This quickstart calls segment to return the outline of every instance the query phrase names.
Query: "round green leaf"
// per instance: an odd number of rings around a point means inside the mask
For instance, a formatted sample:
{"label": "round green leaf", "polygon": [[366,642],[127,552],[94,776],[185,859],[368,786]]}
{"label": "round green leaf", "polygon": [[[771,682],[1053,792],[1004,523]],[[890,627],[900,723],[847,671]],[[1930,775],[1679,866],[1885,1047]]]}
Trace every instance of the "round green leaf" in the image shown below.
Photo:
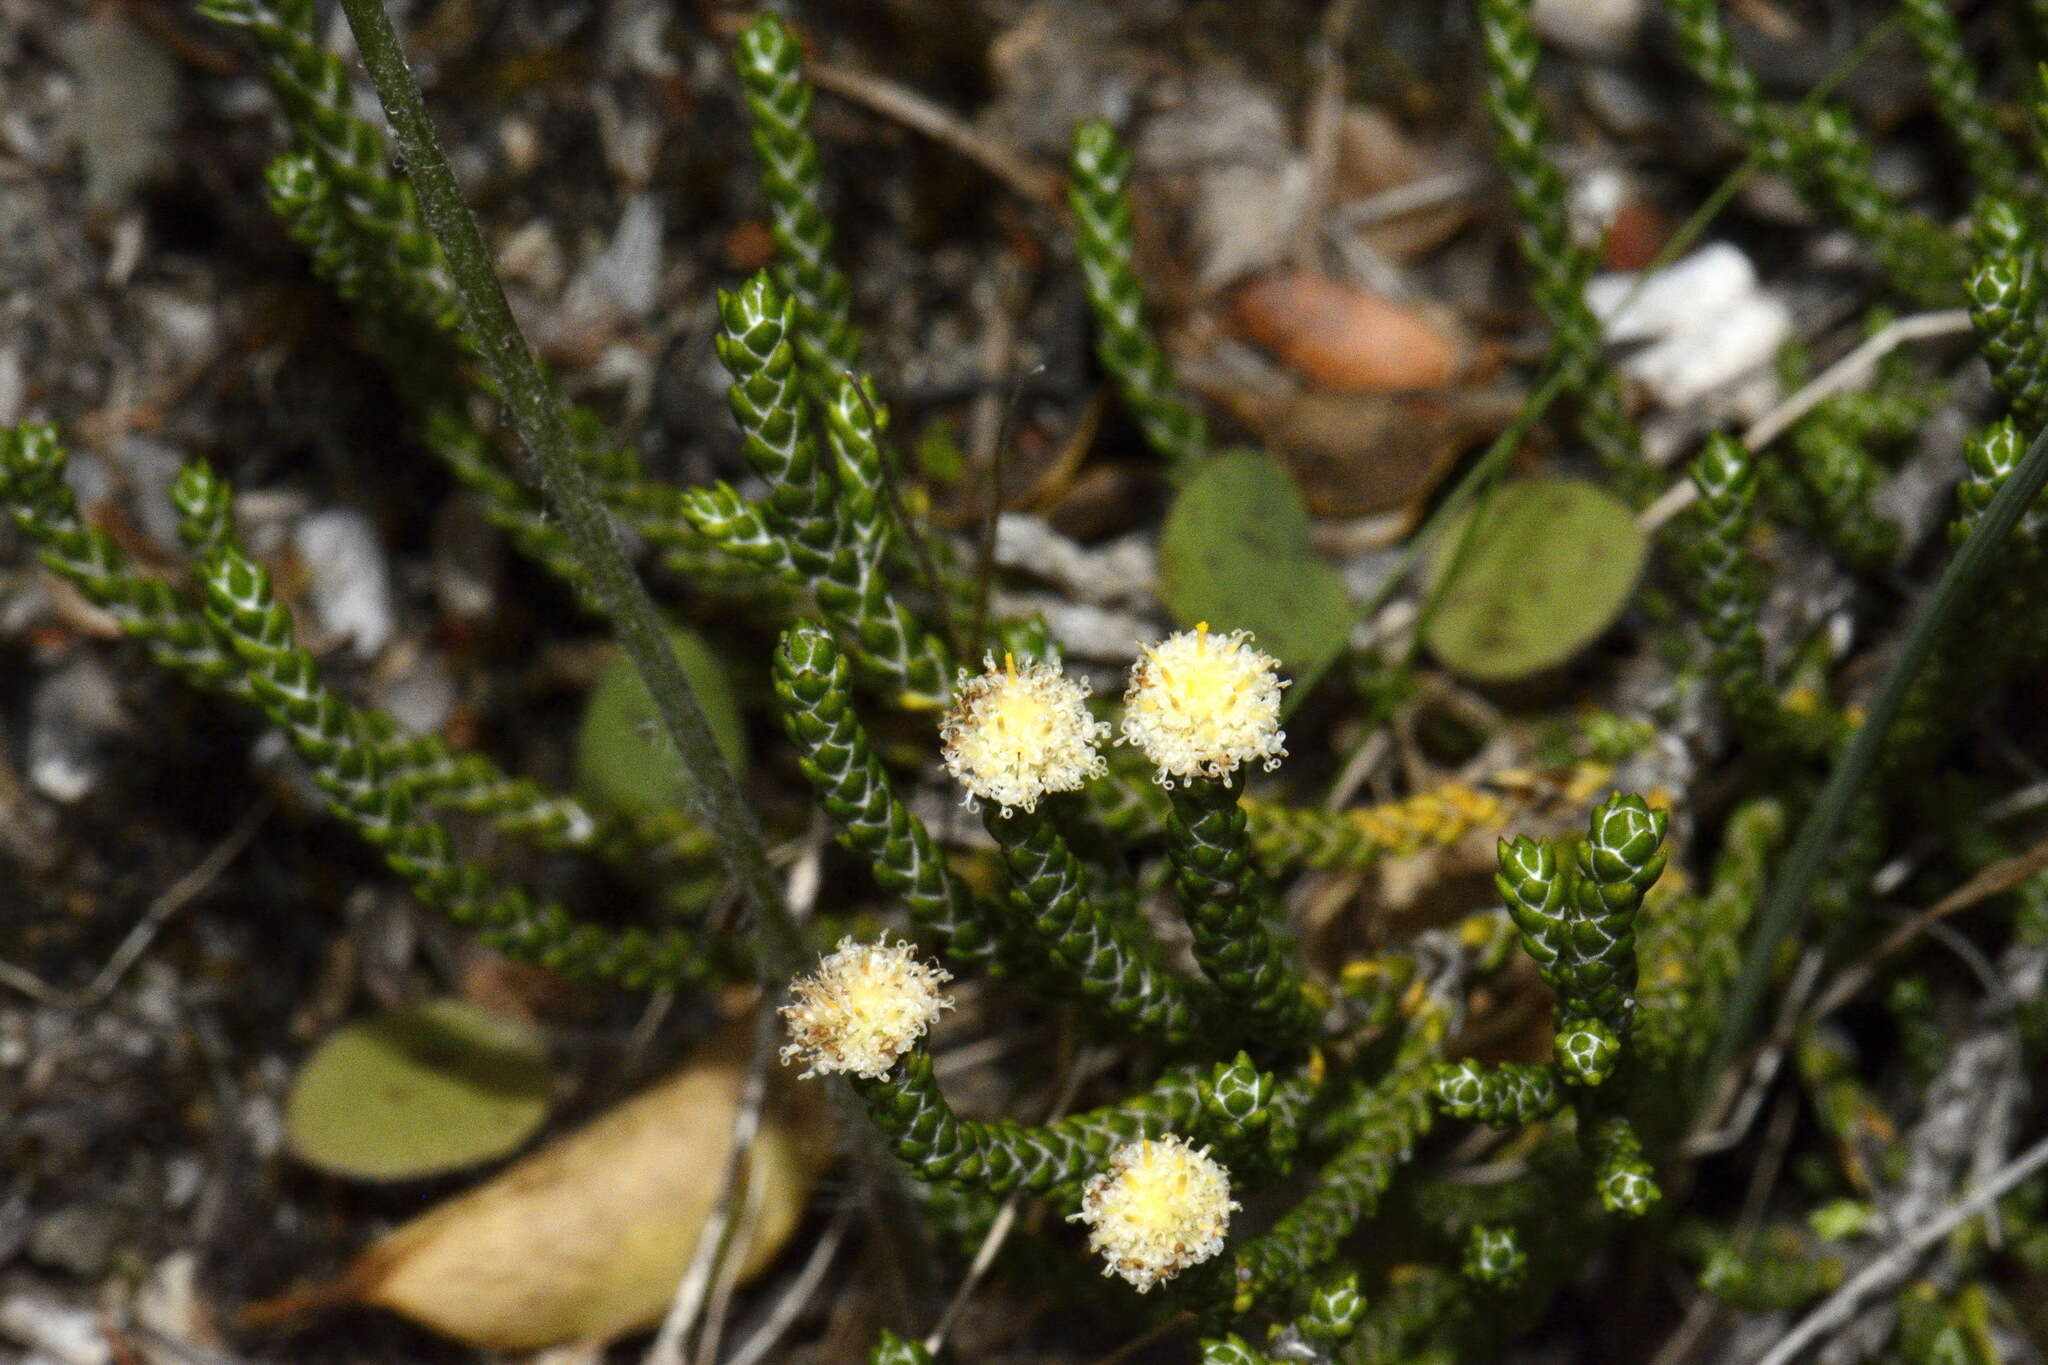
{"label": "round green leaf", "polygon": [[1356,615],[1340,574],[1313,554],[1309,539],[1309,517],[1298,492],[1286,475],[1271,459],[1249,452],[1229,452],[1206,460],[1176,498],[1161,533],[1159,594],[1168,611],[1184,626],[1206,621],[1213,630],[1246,629],[1297,678],[1318,672],[1343,646]]}
{"label": "round green leaf", "polygon": [[350,1024],[334,1032],[313,1052],[294,1079],[285,1104],[286,1139],[297,1158],[329,1173],[367,1180],[407,1180],[456,1170],[508,1154],[525,1141],[545,1119],[552,1077],[543,1041],[533,1028],[458,1000],[442,999]]}
{"label": "round green leaf", "polygon": [[[619,814],[645,814],[678,808],[686,788],[682,764],[656,717],[652,700],[630,659],[621,653],[607,666],[587,700],[577,747],[578,790],[596,806]],[[670,634],[675,653],[697,696],[722,753],[737,772],[746,766],[746,745],[742,719],[728,679],[718,659],[696,635],[678,629]]]}
{"label": "round green leaf", "polygon": [[1469,526],[1473,532],[1463,560],[1423,628],[1424,642],[1449,669],[1475,680],[1497,682],[1527,677],[1561,663],[1597,638],[1613,623],[1633,593],[1647,554],[1647,542],[1628,507],[1596,485],[1563,477],[1510,482],[1450,522],[1429,552],[1430,593],[1435,596]]}

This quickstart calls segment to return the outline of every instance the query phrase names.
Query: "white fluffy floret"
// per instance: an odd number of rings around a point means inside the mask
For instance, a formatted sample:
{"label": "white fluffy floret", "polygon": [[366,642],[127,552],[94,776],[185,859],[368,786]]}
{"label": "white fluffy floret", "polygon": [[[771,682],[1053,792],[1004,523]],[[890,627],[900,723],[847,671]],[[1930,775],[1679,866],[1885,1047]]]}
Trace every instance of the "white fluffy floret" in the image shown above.
{"label": "white fluffy floret", "polygon": [[1066,677],[1057,664],[1031,660],[1019,666],[1008,654],[999,669],[990,657],[981,676],[963,678],[941,727],[944,761],[950,773],[964,785],[970,809],[979,798],[995,802],[1006,816],[1015,807],[1031,812],[1042,795],[1076,790],[1107,767],[1096,746],[1109,735],[1109,726],[1093,719],[1087,708],[1088,685]]}
{"label": "white fluffy floret", "polygon": [[1138,747],[1158,769],[1159,780],[1170,787],[1174,779],[1229,777],[1241,764],[1258,760],[1270,771],[1286,755],[1284,731],[1279,726],[1281,691],[1289,684],[1277,678],[1278,661],[1254,648],[1246,631],[1212,636],[1203,623],[1146,648],[1131,670],[1122,729],[1122,740]]}
{"label": "white fluffy floret", "polygon": [[1177,1136],[1128,1143],[1113,1153],[1109,1167],[1085,1182],[1080,1212],[1068,1218],[1090,1226],[1090,1249],[1105,1258],[1105,1274],[1117,1274],[1142,1292],[1221,1252],[1231,1213],[1241,1206],[1230,1198],[1229,1172],[1223,1165]]}
{"label": "white fluffy floret", "polygon": [[843,938],[834,952],[822,959],[816,973],[792,982],[790,1002],[780,1009],[793,1041],[780,1051],[784,1065],[799,1057],[808,1065],[802,1076],[839,1072],[876,1080],[920,1040],[940,1014],[954,1005],[940,988],[953,978],[943,968],[918,960],[912,943],[889,943],[886,937],[871,944]]}

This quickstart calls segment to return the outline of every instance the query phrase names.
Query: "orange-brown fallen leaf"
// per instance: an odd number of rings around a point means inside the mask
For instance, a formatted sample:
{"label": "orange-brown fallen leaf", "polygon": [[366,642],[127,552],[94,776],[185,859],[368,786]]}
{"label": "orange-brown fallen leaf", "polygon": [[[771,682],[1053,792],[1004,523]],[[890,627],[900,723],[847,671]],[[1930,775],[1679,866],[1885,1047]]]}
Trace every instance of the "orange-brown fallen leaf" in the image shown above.
{"label": "orange-brown fallen leaf", "polygon": [[[659,1323],[694,1250],[700,1230],[720,1195],[733,1118],[746,1068],[745,1027],[730,1029],[665,1080],[513,1165],[487,1183],[433,1207],[369,1246],[336,1282],[251,1305],[244,1318],[253,1325],[276,1323],[331,1306],[373,1306],[389,1309],[445,1335],[494,1351],[527,1351],[565,1343],[605,1342]],[[740,1271],[743,1278],[759,1272],[799,1226],[814,1177],[833,1144],[817,1132],[824,1115],[803,1091],[771,1102],[751,1152],[748,1179],[759,1183],[763,1194]]]}
{"label": "orange-brown fallen leaf", "polygon": [[1504,387],[1453,389],[1434,394],[1400,395],[1370,393],[1338,394],[1311,391],[1275,394],[1241,387],[1209,385],[1203,391],[1272,448],[1294,477],[1315,517],[1356,518],[1416,508],[1467,449],[1504,431],[1520,411],[1521,393]]}
{"label": "orange-brown fallen leaf", "polygon": [[1241,287],[1233,298],[1232,319],[1237,332],[1270,351],[1313,386],[1336,393],[1389,392],[1441,389],[1459,383],[1472,369],[1474,346],[1443,309],[1400,301],[1308,271],[1287,271],[1260,276]]}

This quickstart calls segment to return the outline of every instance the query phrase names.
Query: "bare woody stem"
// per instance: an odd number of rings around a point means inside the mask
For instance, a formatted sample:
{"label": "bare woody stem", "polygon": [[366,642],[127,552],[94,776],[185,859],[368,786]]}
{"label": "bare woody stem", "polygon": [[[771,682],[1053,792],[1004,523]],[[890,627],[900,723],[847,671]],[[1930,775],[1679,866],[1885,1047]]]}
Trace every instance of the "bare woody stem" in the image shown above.
{"label": "bare woody stem", "polygon": [[735,777],[720,753],[700,704],[668,643],[655,606],[632,569],[580,463],[562,410],[513,317],[476,223],[464,202],[382,0],[341,0],[351,28],[400,149],[426,221],[445,256],[483,361],[502,395],[510,420],[536,464],[542,494],[567,533],[571,548],[588,573],[593,600],[608,617],[645,683],[688,777],[685,801],[713,834],[730,874],[761,931],[763,972],[786,980],[800,962],[799,944],[767,862],[762,833]]}

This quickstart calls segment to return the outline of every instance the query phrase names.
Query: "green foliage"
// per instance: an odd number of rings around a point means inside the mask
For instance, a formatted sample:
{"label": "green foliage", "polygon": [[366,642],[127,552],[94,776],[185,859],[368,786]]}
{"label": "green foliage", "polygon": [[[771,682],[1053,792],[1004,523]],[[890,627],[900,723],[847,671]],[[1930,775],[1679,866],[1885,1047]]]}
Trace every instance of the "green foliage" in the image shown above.
{"label": "green foliage", "polygon": [[1095,352],[1122,400],[1175,479],[1188,479],[1212,450],[1206,421],[1179,389],[1164,351],[1145,324],[1143,294],[1134,269],[1135,239],[1127,190],[1132,158],[1107,122],[1089,121],[1075,129],[1067,201],[1074,218],[1078,253],[1096,329]]}
{"label": "green foliage", "polygon": [[1900,0],[1899,12],[1924,62],[1937,109],[1963,153],[1971,175],[1983,192],[1999,195],[2012,195],[2019,177],[2017,158],[1998,125],[1998,115],[1985,98],[1965,49],[1960,25],[1945,0]]}
{"label": "green foliage", "polygon": [[[1874,512],[1885,460],[1930,410],[1902,365],[1816,407],[1763,465],[1729,435],[1712,434],[1690,469],[1700,505],[1670,588],[1696,601],[1722,705],[1761,759],[1679,822],[1695,862],[1716,853],[1707,886],[1665,888],[1667,812],[1621,790],[1597,802],[1584,837],[1504,839],[1496,884],[1504,901],[1367,958],[1324,913],[1351,873],[1529,819],[1528,829],[1668,756],[1674,710],[1590,717],[1540,755],[1567,773],[1496,772],[1353,810],[1295,806],[1236,777],[1155,786],[1127,765],[1026,811],[985,811],[994,854],[920,820],[932,713],[952,700],[974,586],[893,493],[888,409],[864,374],[796,37],[769,15],[745,26],[734,50],[778,259],[719,300],[718,352],[755,497],[652,482],[590,415],[545,392],[605,513],[700,587],[747,594],[781,635],[772,682],[796,762],[844,848],[928,950],[993,977],[972,1013],[996,1019],[1022,995],[1091,1036],[1088,1109],[1038,1125],[953,1111],[931,1052],[915,1041],[851,1090],[908,1172],[933,1228],[972,1241],[1019,1192],[1069,1215],[1129,1144],[1188,1138],[1226,1166],[1242,1223],[1161,1297],[1199,1324],[1204,1361],[1482,1359],[1622,1219],[1655,1211],[1695,1105],[1712,1090],[1714,1037],[1771,985],[1783,908],[1751,925],[1764,895],[1819,905],[1845,943],[1905,797],[1856,793],[1888,720],[1884,691],[1861,730],[1825,649],[1795,641],[1782,692],[1759,631],[1761,518],[1791,521],[1869,585],[1904,567],[1899,531]],[[266,572],[237,539],[228,484],[194,464],[175,489],[194,591],[138,571],[76,508],[53,429],[0,433],[0,499],[48,568],[199,688],[253,707],[284,735],[343,820],[419,895],[495,947],[572,975],[664,990],[776,965],[758,930],[640,929],[573,916],[462,858],[441,814],[464,814],[546,850],[593,855],[673,893],[717,844],[674,808],[690,785],[634,703],[637,675],[615,669],[592,696],[582,751],[587,806],[345,701],[323,681]],[[1523,680],[1567,661],[1619,619],[1649,556],[1629,506],[1655,484],[1582,291],[1598,254],[1571,234],[1565,180],[1551,160],[1530,0],[1479,0],[1489,113],[1537,303],[1553,329],[1546,364],[1613,487],[1534,479],[1447,501],[1420,637],[1451,670],[1484,682]],[[206,13],[249,32],[293,135],[266,179],[273,206],[320,274],[350,300],[430,448],[518,547],[597,607],[606,579],[513,465],[486,413],[518,397],[465,317],[457,268],[316,36],[310,0],[207,0]],[[2037,202],[1942,0],[1901,0],[1943,121],[1980,184],[1967,272],[1957,237],[1883,193],[1869,143],[1819,95],[1798,109],[1771,102],[1736,55],[1716,0],[1671,0],[1683,50],[1760,165],[1785,176],[1867,245],[1897,289],[1944,302],[1964,283],[1982,350],[2013,415],[1972,438],[1953,531],[1967,568],[2008,525],[2026,435],[2048,412]],[[1302,500],[1274,461],[1217,447],[1145,319],[1129,200],[1130,156],[1099,121],[1075,130],[1069,199],[1101,366],[1179,489],[1161,535],[1161,599],[1178,620],[1251,630],[1305,683],[1338,656],[1357,617],[1338,575],[1313,554]],[[1796,1038],[1796,1083],[1838,1166],[1816,1177],[1839,1253],[1817,1254],[1795,1220],[1751,1243],[1703,1231],[1706,1290],[1753,1310],[1794,1310],[1842,1282],[1906,1148],[1842,1033],[1821,1028]],[[1953,654],[1940,656],[1887,770],[1912,775],[1967,692],[2003,681],[2039,650],[2037,527],[2028,519]],[[442,1124],[464,1147],[321,1159],[387,1175],[501,1152],[538,1119],[545,1059],[520,1053],[515,1085],[490,1072],[487,1121]],[[1448,1053],[1491,1049],[1495,979],[1519,942],[1553,992],[1552,1062],[1492,1064]],[[1990,1308],[1977,1285],[1900,1295],[1905,1359],[1975,1360]],[[1512,1128],[1500,1188],[1440,1179],[1439,1116]],[[1938,990],[1917,966],[1890,983],[1898,1053],[1932,1070],[1944,1053]],[[371,1125],[378,1106],[346,1103],[362,1082],[313,1068],[294,1101],[294,1143],[306,1114]],[[1782,875],[1770,878],[1789,805],[1810,799],[1816,759],[1846,740],[1845,761]],[[682,635],[690,675],[739,766],[739,711],[695,636]],[[433,1049],[385,1030],[371,1060],[406,1095]],[[2016,1258],[2044,1258],[2037,1189],[2003,1208]],[[1425,686],[1354,667],[1373,724]],[[1027,658],[1047,657],[1041,626],[1000,620],[987,633]],[[884,1332],[871,1361],[930,1361],[922,1345]],[[2024,891],[2022,933],[2048,937],[2039,882]],[[778,838],[802,829],[803,811],[771,806]],[[1290,911],[1320,931],[1297,944]],[[450,1103],[479,1099],[466,1074]],[[1672,623],[1649,601],[1645,630]]]}
{"label": "green foliage", "polygon": [[1668,813],[1648,808],[1640,798],[1616,793],[1594,810],[1587,839],[1577,850],[1576,867],[1565,863],[1554,846],[1524,837],[1501,842],[1496,883],[1521,934],[1522,944],[1557,994],[1559,1011],[1563,1017],[1599,1020],[1625,1029],[1633,1009],[1636,978],[1635,923],[1644,893],[1662,873],[1667,856],[1661,849]]}
{"label": "green foliage", "polygon": [[[687,779],[675,754],[656,738],[652,698],[630,661],[620,657],[608,663],[586,701],[577,741],[577,787],[595,807],[633,817],[649,817],[678,808]],[[675,651],[705,707],[729,764],[738,772],[746,767],[745,734],[737,703],[720,663],[698,636],[679,630],[671,635]]]}
{"label": "green foliage", "polygon": [[778,17],[764,12],[742,31],[735,46],[735,59],[752,125],[753,143],[762,165],[761,186],[771,210],[770,230],[778,252],[777,283],[795,307],[795,343],[806,369],[812,402],[822,407],[830,403],[843,375],[859,367],[860,341],[851,319],[851,284],[829,259],[835,231],[823,207],[823,179],[817,147],[807,128],[814,90],[803,78],[801,46]]}
{"label": "green foliage", "polygon": [[1489,1067],[1467,1059],[1441,1064],[1431,1078],[1432,1091],[1439,1105],[1452,1117],[1499,1126],[1518,1125],[1546,1118],[1558,1112],[1566,1099],[1558,1066],[1510,1063]]}
{"label": "green foliage", "polygon": [[1184,627],[1204,621],[1217,630],[1247,629],[1297,676],[1314,677],[1344,645],[1356,613],[1338,572],[1315,556],[1310,543],[1310,520],[1298,491],[1275,461],[1250,452],[1228,451],[1204,462],[1177,494],[1160,532],[1160,599]]}
{"label": "green foliage", "polygon": [[1974,264],[1966,280],[1971,318],[1994,381],[2010,403],[2015,417],[2030,430],[2037,427],[2048,410],[2048,345],[2041,326],[2043,295],[2042,262],[2020,209],[2008,199],[1986,196],[1978,201],[1974,216]]}
{"label": "green foliage", "polygon": [[1099,903],[1081,862],[1056,827],[1048,810],[1001,812],[991,805],[984,809],[985,823],[1000,847],[1009,876],[1009,899],[1018,923],[1026,926],[1058,975],[1109,1016],[1133,1032],[1160,1036],[1172,1043],[1188,1042],[1202,1015],[1203,997],[1170,971],[1161,948],[1136,918],[1107,903]]}
{"label": "green foliage", "polygon": [[1788,1311],[1800,1309],[1839,1285],[1844,1276],[1844,1264],[1838,1256],[1816,1255],[1794,1229],[1778,1228],[1765,1233],[1760,1246],[1745,1250],[1732,1242],[1716,1240],[1700,1272],[1699,1283],[1703,1290],[1724,1302],[1755,1311]]}
{"label": "green foliage", "polygon": [[329,1035],[306,1060],[294,1078],[284,1106],[285,1135],[294,1156],[321,1170],[358,1179],[385,1181],[421,1178],[471,1166],[511,1153],[537,1131],[547,1114],[553,1081],[544,1041],[534,1028],[454,999],[439,999],[349,1024]]}
{"label": "green foliage", "polygon": [[1589,1141],[1600,1203],[1607,1212],[1628,1218],[1643,1218],[1662,1197],[1640,1139],[1629,1120],[1620,1116],[1611,1116],[1601,1121],[1594,1130]]}
{"label": "green foliage", "polygon": [[1510,1226],[1476,1224],[1469,1232],[1461,1265],[1463,1275],[1475,1284],[1494,1289],[1510,1289],[1520,1286],[1528,1271],[1528,1256],[1515,1229]]}
{"label": "green foliage", "polygon": [[520,889],[497,886],[481,868],[458,857],[445,827],[421,815],[407,773],[420,749],[394,741],[394,726],[349,708],[323,685],[313,659],[297,647],[289,615],[274,597],[269,577],[224,530],[217,535],[205,511],[221,496],[215,476],[202,462],[183,470],[173,492],[199,557],[193,567],[203,596],[205,620],[231,653],[258,708],[285,736],[329,799],[329,809],[381,853],[421,900],[478,931],[485,944],[569,975],[611,980],[634,987],[675,987],[700,979],[711,966],[694,935],[683,930],[612,929],[574,920],[560,905],[536,902]]}
{"label": "green foliage", "polygon": [[[1191,1133],[1224,1142],[1242,1141],[1254,1128],[1217,1122],[1219,1107],[1204,1102],[1210,1069],[1197,1065],[1170,1072],[1148,1089],[1118,1103],[1036,1127],[1008,1120],[976,1121],[955,1116],[935,1081],[928,1053],[911,1052],[881,1079],[854,1081],[868,1114],[889,1138],[899,1159],[923,1180],[951,1184],[1001,1195],[1020,1190],[1072,1203],[1086,1178],[1103,1166],[1114,1149],[1136,1140]],[[1270,1137],[1271,1125],[1259,1124],[1264,1136]]]}
{"label": "green foliage", "polygon": [[[1739,55],[1724,20],[1722,0],[1668,0],[1685,61],[1747,144],[1751,156],[1765,169],[1785,176],[1811,201],[1842,222],[1872,249],[1891,284],[1917,299],[1932,302],[1951,300],[1961,275],[1959,243],[1926,216],[1902,209],[1879,185],[1873,173],[1870,147],[1855,131],[1845,112],[1812,99],[1796,109],[1771,103]],[[1940,98],[1968,118],[1981,108],[1960,85],[1952,81]],[[1942,42],[1932,23],[1913,24],[1924,46],[1927,34]]]}
{"label": "green foliage", "polygon": [[898,798],[890,778],[853,709],[849,663],[825,629],[806,622],[786,633],[774,657],[775,688],[782,705],[783,725],[823,809],[839,827],[840,842],[866,856],[877,882],[901,900],[920,936],[946,946],[950,954],[968,961],[988,959],[1006,937],[996,912],[980,904],[952,873],[924,825]]}
{"label": "green foliage", "polygon": [[1629,509],[1595,485],[1570,479],[1548,478],[1507,483],[1446,527],[1431,548],[1430,590],[1434,606],[1422,632],[1432,651],[1452,670],[1480,681],[1506,683],[1564,663],[1609,628],[1632,596],[1649,548]]}
{"label": "green foliage", "polygon": [[1171,792],[1172,812],[1168,822],[1168,849],[1176,891],[1187,914],[1196,960],[1223,996],[1225,1028],[1239,1028],[1281,1047],[1302,1041],[1315,1026],[1315,1012],[1296,969],[1289,963],[1287,946],[1271,927],[1277,915],[1253,865],[1245,815],[1239,802],[1242,780],[1193,778],[1178,783]]}
{"label": "green foliage", "polygon": [[1701,497],[1695,514],[1696,538],[1693,547],[1694,587],[1702,628],[1712,648],[1712,665],[1719,694],[1731,717],[1746,734],[1766,737],[1776,733],[1783,716],[1771,683],[1757,620],[1763,599],[1762,576],[1749,548],[1757,484],[1753,458],[1739,440],[1724,433],[1714,433],[1692,463],[1689,473]]}
{"label": "green foliage", "polygon": [[885,1328],[868,1356],[869,1365],[933,1365],[933,1355],[919,1342],[902,1338]]}
{"label": "green foliage", "polygon": [[1590,1087],[1602,1085],[1613,1073],[1620,1060],[1623,1046],[1621,1038],[1609,1023],[1597,1017],[1562,1018],[1558,1023],[1555,1042],[1558,1068],[1567,1084]]}
{"label": "green foliage", "polygon": [[812,594],[822,617],[847,638],[858,642],[862,668],[886,683],[903,705],[938,706],[950,695],[952,663],[943,643],[919,622],[889,584],[887,503],[880,495],[879,423],[866,422],[865,388],[855,379],[834,387],[826,454],[813,432],[820,422],[803,390],[794,343],[796,308],[764,272],[720,299],[719,355],[734,380],[728,393],[747,461],[771,490],[760,506],[747,505],[723,484],[685,496],[682,510],[703,535],[727,553]]}
{"label": "green foliage", "polygon": [[1641,435],[1628,415],[1616,375],[1605,361],[1601,328],[1584,297],[1584,288],[1596,265],[1594,254],[1573,241],[1566,183],[1544,152],[1550,136],[1535,84],[1540,49],[1531,17],[1532,0],[1479,0],[1479,14],[1487,75],[1485,104],[1495,137],[1496,157],[1508,181],[1518,223],[1522,253],[1533,274],[1532,293],[1554,328],[1549,361],[1564,377],[1564,386],[1579,402],[1578,431],[1597,454],[1617,489],[1633,499],[1654,487],[1642,462]]}

